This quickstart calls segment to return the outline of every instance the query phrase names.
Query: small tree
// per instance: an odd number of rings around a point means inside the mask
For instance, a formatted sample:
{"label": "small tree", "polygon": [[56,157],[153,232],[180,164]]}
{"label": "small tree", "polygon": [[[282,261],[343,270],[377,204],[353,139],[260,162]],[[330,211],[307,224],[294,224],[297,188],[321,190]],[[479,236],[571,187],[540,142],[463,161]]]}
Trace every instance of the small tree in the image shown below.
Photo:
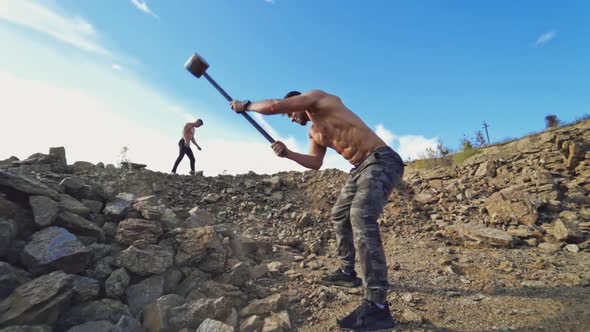
{"label": "small tree", "polygon": [[546,129],[547,128],[552,128],[557,127],[559,126],[561,122],[557,117],[556,115],[547,115],[545,118]]}
{"label": "small tree", "polygon": [[463,137],[460,142],[461,142],[461,147],[463,152],[464,151],[468,150],[473,149],[473,144],[470,139],[465,136],[467,135],[463,135]]}

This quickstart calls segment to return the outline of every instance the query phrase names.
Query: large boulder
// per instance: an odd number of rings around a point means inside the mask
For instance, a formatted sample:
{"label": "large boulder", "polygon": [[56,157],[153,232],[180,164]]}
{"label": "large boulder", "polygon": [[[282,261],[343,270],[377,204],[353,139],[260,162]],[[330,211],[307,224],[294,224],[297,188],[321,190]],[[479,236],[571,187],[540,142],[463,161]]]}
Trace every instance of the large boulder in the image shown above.
{"label": "large boulder", "polygon": [[239,312],[241,317],[246,317],[254,315],[259,315],[266,316],[272,311],[276,312],[282,308],[287,302],[287,298],[284,294],[277,293],[263,299],[255,300],[250,303]]}
{"label": "large boulder", "polygon": [[58,203],[50,198],[45,196],[29,196],[29,203],[32,209],[35,223],[40,226],[44,227],[52,224],[56,217],[58,212]]}
{"label": "large boulder", "polygon": [[22,285],[15,289],[10,296],[0,303],[0,327],[4,327],[9,325],[26,324],[53,324],[62,310],[68,305],[73,294],[72,285],[72,278],[61,271],[57,271],[40,277]]}
{"label": "large boulder", "polygon": [[198,328],[203,321],[208,318],[224,321],[230,314],[232,310],[232,303],[228,300],[224,298],[212,299],[206,298],[202,298],[171,309],[170,312],[170,325],[178,331],[183,328]]}
{"label": "large boulder", "polygon": [[511,198],[504,190],[493,194],[485,201],[485,207],[492,218],[492,222],[501,224],[506,223],[515,222],[519,224],[532,225],[537,221],[539,215],[537,211],[537,204],[525,194],[519,195],[521,198]]}
{"label": "large boulder", "polygon": [[81,202],[71,196],[67,194],[62,194],[62,199],[58,204],[61,209],[75,214],[85,218],[89,216],[92,211]]}
{"label": "large boulder", "polygon": [[130,277],[125,268],[119,268],[111,273],[107,279],[105,283],[105,290],[107,297],[116,299],[124,295],[130,281]]}
{"label": "large boulder", "polygon": [[173,265],[173,261],[174,253],[167,248],[137,240],[134,244],[120,253],[117,259],[117,265],[124,267],[128,270],[141,275],[160,274],[164,272]]}
{"label": "large boulder", "polygon": [[207,318],[200,325],[196,332],[234,332],[234,328],[222,322],[215,320]]}
{"label": "large boulder", "polygon": [[73,289],[74,293],[73,300],[76,303],[81,303],[86,302],[97,299],[99,296],[101,288],[100,282],[95,279],[81,276],[77,275],[72,275],[73,283]]}
{"label": "large boulder", "polygon": [[133,316],[138,317],[140,316],[148,305],[154,302],[163,295],[164,279],[163,277],[158,275],[147,278],[139,283],[131,286],[126,290],[126,296],[128,305]]}
{"label": "large boulder", "polygon": [[9,264],[4,262],[0,262],[0,299],[3,299],[10,295],[14,289],[27,282],[30,281],[27,272],[18,268],[14,267]]}
{"label": "large boulder", "polygon": [[101,242],[105,242],[105,235],[103,229],[97,226],[93,223],[83,218],[76,214],[67,211],[63,211],[58,214],[54,225],[65,228],[74,233],[80,235],[92,237],[96,239]]}
{"label": "large boulder", "polygon": [[12,174],[4,171],[0,171],[0,187],[2,186],[7,187],[19,192],[30,195],[37,195],[46,196],[56,201],[59,201],[61,197],[55,190],[51,189],[42,183],[40,182],[24,176]]}
{"label": "large boulder", "polygon": [[171,309],[183,305],[185,302],[184,298],[175,294],[168,295],[164,295],[152,303],[145,309],[143,317],[143,326],[150,332],[162,332],[175,331],[170,324],[170,313]]}
{"label": "large boulder", "polygon": [[10,219],[6,219],[0,216],[0,257],[4,255],[7,248],[9,248],[13,241],[17,237],[18,229],[16,222]]}
{"label": "large boulder", "polygon": [[57,270],[62,270],[68,273],[77,273],[83,271],[89,264],[91,257],[90,251],[77,239],[75,235],[62,228],[53,226],[44,229],[34,234],[31,241],[26,245],[22,254],[22,263],[33,273],[37,274]]}
{"label": "large boulder", "polygon": [[114,326],[111,322],[105,320],[102,320],[98,321],[93,321],[89,322],[79,325],[73,327],[67,330],[66,332],[111,332],[111,331]]}
{"label": "large boulder", "polygon": [[63,313],[60,318],[57,325],[58,330],[68,329],[87,322],[104,320],[108,321],[112,324],[116,324],[123,315],[130,315],[128,307],[124,304],[118,301],[110,299],[101,299],[101,300],[89,302],[78,305]]}
{"label": "large boulder", "polygon": [[160,221],[139,219],[127,219],[119,223],[116,238],[119,243],[127,245],[131,245],[138,240],[143,240],[148,243],[157,243],[160,237],[163,233],[163,229]]}
{"label": "large boulder", "polygon": [[475,247],[489,247],[512,248],[516,242],[516,239],[509,233],[499,229],[487,227],[473,223],[467,224],[459,224],[449,227],[449,231],[452,233],[456,233],[457,236],[461,238],[469,244]]}
{"label": "large boulder", "polygon": [[177,252],[175,258],[175,265],[181,265],[195,263],[203,259],[206,256],[208,248],[213,250],[222,248],[222,245],[213,227],[208,226],[206,227],[183,229],[177,229],[178,233],[176,237],[177,245]]}
{"label": "large boulder", "polygon": [[108,202],[103,210],[103,214],[106,216],[109,221],[116,222],[126,219],[130,209],[135,199],[135,197],[131,194],[125,193],[121,193],[116,196],[115,200]]}

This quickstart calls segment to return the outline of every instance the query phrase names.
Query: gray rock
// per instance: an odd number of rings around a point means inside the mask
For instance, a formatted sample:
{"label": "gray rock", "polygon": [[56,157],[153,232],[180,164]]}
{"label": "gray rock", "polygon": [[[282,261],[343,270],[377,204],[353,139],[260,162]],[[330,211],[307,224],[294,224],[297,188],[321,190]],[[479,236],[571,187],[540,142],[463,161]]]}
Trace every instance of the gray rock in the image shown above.
{"label": "gray rock", "polygon": [[217,274],[224,272],[226,269],[226,263],[227,253],[223,248],[219,248],[215,250],[209,250],[205,258],[200,261],[198,265],[198,268],[203,271],[208,273]]}
{"label": "gray rock", "polygon": [[554,253],[560,250],[562,245],[558,244],[546,242],[543,242],[538,245],[538,248],[548,253]]}
{"label": "gray rock", "polygon": [[[498,223],[503,223],[516,222],[520,224],[529,225],[534,225],[538,218],[537,206],[525,193],[515,194],[516,190],[511,188],[508,188],[493,194],[485,201],[485,207],[492,218],[492,221]],[[515,195],[519,199],[512,200]]]}
{"label": "gray rock", "polygon": [[117,299],[121,297],[125,292],[128,286],[130,281],[130,277],[125,268],[119,268],[111,273],[111,274],[105,282],[105,290],[107,297]]}
{"label": "gray rock", "polygon": [[80,235],[93,237],[97,239],[98,241],[103,242],[105,241],[105,235],[102,229],[91,222],[71,212],[63,211],[58,214],[55,223],[55,225],[65,228],[74,233]]}
{"label": "gray rock", "polygon": [[52,332],[52,328],[50,326],[44,325],[33,326],[25,325],[22,325],[18,326],[13,326],[7,327],[3,329],[0,329],[0,332]]}
{"label": "gray rock", "polygon": [[66,332],[111,332],[111,331],[114,326],[111,322],[105,320],[102,320],[98,321],[93,321],[89,322],[79,325],[73,327],[67,330]]}
{"label": "gray rock", "polygon": [[178,227],[178,226],[181,222],[177,215],[173,210],[168,208],[164,208],[162,211],[162,214],[160,218],[166,230],[170,230]]}
{"label": "gray rock", "polygon": [[96,214],[100,213],[103,207],[103,203],[99,201],[96,200],[82,199],[82,201],[81,201],[84,206],[91,210],[92,213]]}
{"label": "gray rock", "polygon": [[95,279],[81,276],[77,275],[71,275],[73,282],[73,289],[74,293],[73,300],[75,303],[79,303],[86,302],[97,299],[99,295],[101,287],[99,281]]}
{"label": "gray rock", "polygon": [[269,314],[272,311],[276,312],[280,310],[287,302],[287,298],[283,295],[278,293],[263,299],[255,300],[250,303],[240,311],[240,316],[245,317],[253,315],[260,315],[264,316]]}
{"label": "gray rock", "polygon": [[112,222],[105,222],[102,227],[102,229],[106,237],[110,238],[114,238],[116,236],[117,230],[118,227],[116,223]]}
{"label": "gray rock", "polygon": [[24,239],[29,237],[38,230],[38,225],[34,221],[34,217],[30,208],[30,207],[7,199],[2,195],[0,193],[0,219],[11,220],[15,222],[18,229],[17,233],[19,238]]}
{"label": "gray rock", "polygon": [[231,326],[219,321],[207,318],[201,323],[196,332],[234,332],[234,328]]}
{"label": "gray rock", "polygon": [[107,257],[100,258],[91,268],[86,271],[86,276],[102,281],[108,278],[113,271],[113,266],[115,259],[111,256],[105,256]]}
{"label": "gray rock", "polygon": [[238,307],[243,307],[247,304],[248,296],[241,291],[238,287],[228,284],[216,282],[217,281],[208,280],[200,283],[198,289],[208,298],[218,298],[223,297],[227,299],[234,305]]}
{"label": "gray rock", "polygon": [[7,248],[9,248],[12,243],[15,239],[17,235],[18,231],[18,227],[15,221],[9,219],[5,219],[0,216],[0,256],[3,256]]}
{"label": "gray rock", "polygon": [[79,191],[81,191],[86,185],[85,181],[81,178],[76,176],[71,176],[73,177],[68,177],[64,178],[59,184],[58,187],[64,192],[70,195],[77,195]]}
{"label": "gray rock", "polygon": [[255,315],[253,315],[241,321],[239,329],[240,332],[256,332],[261,331],[262,328],[264,323],[263,319],[259,316]]}
{"label": "gray rock", "polygon": [[203,210],[193,211],[192,215],[185,220],[180,224],[180,227],[185,228],[193,228],[206,226],[210,226],[216,224],[215,216],[208,212]]}
{"label": "gray rock", "polygon": [[270,316],[264,319],[264,322],[262,330],[264,332],[282,332],[289,331],[291,328],[290,318],[287,311],[282,311],[278,313],[272,312]]}
{"label": "gray rock", "polygon": [[159,220],[163,212],[164,206],[160,204],[158,204],[158,200],[156,196],[153,195],[141,197],[135,200],[133,204],[133,208],[141,213],[144,218],[150,220]]}
{"label": "gray rock", "polygon": [[119,194],[114,201],[108,202],[103,211],[103,213],[107,218],[109,220],[113,222],[118,222],[122,220],[126,219],[130,209],[135,199],[133,195],[129,194]]}
{"label": "gray rock", "polygon": [[163,277],[158,275],[150,277],[137,284],[130,286],[126,291],[126,295],[130,310],[133,316],[138,317],[140,316],[148,305],[154,302],[163,295],[164,279]]}
{"label": "gray rock", "polygon": [[71,277],[60,271],[45,275],[24,284],[15,289],[8,298],[0,302],[0,328],[8,325],[29,324],[53,324],[62,310],[69,302],[73,294]]}
{"label": "gray rock", "polygon": [[149,332],[154,331],[171,332],[176,331],[170,324],[170,309],[182,306],[185,302],[184,297],[173,294],[163,296],[148,306],[144,312],[143,321],[143,325]]}
{"label": "gray rock", "polygon": [[486,227],[475,223],[471,223],[467,224],[457,224],[448,228],[451,232],[455,232],[467,241],[472,241],[475,246],[483,246],[507,248],[512,248],[515,242],[515,240],[513,236],[506,232],[495,228]]}
{"label": "gray rock", "polygon": [[218,320],[225,320],[231,312],[232,306],[231,302],[224,298],[220,298],[216,299],[201,299],[187,303],[183,305],[173,308],[169,311],[170,317],[169,321],[171,326],[177,330],[184,328],[198,328],[203,321],[207,318]]}
{"label": "gray rock", "polygon": [[14,267],[9,264],[4,262],[0,262],[0,299],[6,298],[15,289],[26,282],[30,281],[27,272],[18,268]]}
{"label": "gray rock", "polygon": [[148,306],[144,312],[143,319],[143,326],[149,331],[156,331],[169,332],[176,331],[170,324],[170,309],[182,306],[185,302],[184,298],[175,294],[171,294],[163,296]]}
{"label": "gray rock", "polygon": [[91,210],[79,201],[73,197],[67,194],[62,194],[62,199],[58,204],[61,209],[67,211],[85,218],[89,216],[91,212]]}
{"label": "gray rock", "polygon": [[57,215],[58,211],[58,203],[48,197],[44,196],[29,196],[29,203],[32,208],[35,223],[40,226],[47,226],[51,225],[54,221]]}
{"label": "gray rock", "polygon": [[127,245],[131,245],[138,240],[143,240],[149,243],[157,243],[160,237],[163,233],[163,229],[160,221],[139,219],[127,219],[119,223],[116,238],[119,243]]}
{"label": "gray rock", "polygon": [[60,201],[60,195],[55,190],[51,189],[42,183],[40,182],[24,176],[12,174],[4,171],[0,171],[0,185],[8,187],[13,189],[19,192],[24,193],[30,195],[37,195],[46,196],[56,201]]}
{"label": "gray rock", "polygon": [[205,257],[208,249],[221,249],[222,246],[214,229],[210,226],[205,226],[207,227],[184,229],[180,230],[176,237],[177,245],[178,243],[177,252],[175,258],[175,264],[178,265],[189,264],[198,262]]}
{"label": "gray rock", "polygon": [[132,317],[128,316],[122,316],[120,320],[118,322],[113,328],[111,332],[144,332],[145,330],[142,326],[140,322],[136,319]]}
{"label": "gray rock", "polygon": [[71,308],[70,310],[61,315],[60,319],[57,325],[58,330],[62,329],[65,330],[84,323],[94,321],[99,321],[103,320],[108,321],[112,324],[116,324],[123,315],[130,315],[128,307],[121,302],[110,299],[104,299],[96,301],[88,302]]}
{"label": "gray rock", "polygon": [[44,229],[34,234],[32,240],[26,245],[22,254],[22,262],[31,272],[36,274],[56,270],[62,270],[68,273],[77,273],[82,271],[88,266],[91,256],[90,252],[73,234],[62,228],[52,226]]}
{"label": "gray rock", "polygon": [[563,248],[567,251],[575,253],[579,252],[580,250],[579,246],[575,244],[569,244],[567,245]]}
{"label": "gray rock", "polygon": [[173,259],[174,253],[165,248],[155,245],[146,243],[141,241],[137,241],[131,246],[120,253],[117,259],[117,264],[124,267],[128,270],[140,275],[159,274],[163,273],[173,265]]}
{"label": "gray rock", "polygon": [[64,171],[67,167],[67,163],[65,147],[51,147],[49,150],[49,155],[53,157],[55,161],[55,165],[58,170]]}
{"label": "gray rock", "polygon": [[164,293],[168,294],[173,292],[175,288],[179,285],[184,275],[183,274],[179,269],[173,267],[173,268],[168,269],[163,275],[164,279]]}
{"label": "gray rock", "polygon": [[209,203],[215,203],[221,200],[222,199],[221,195],[220,195],[216,193],[210,193],[204,198],[204,202]]}
{"label": "gray rock", "polygon": [[577,242],[583,239],[583,235],[575,223],[571,222],[566,222],[560,219],[555,222],[553,230],[553,234],[558,241]]}

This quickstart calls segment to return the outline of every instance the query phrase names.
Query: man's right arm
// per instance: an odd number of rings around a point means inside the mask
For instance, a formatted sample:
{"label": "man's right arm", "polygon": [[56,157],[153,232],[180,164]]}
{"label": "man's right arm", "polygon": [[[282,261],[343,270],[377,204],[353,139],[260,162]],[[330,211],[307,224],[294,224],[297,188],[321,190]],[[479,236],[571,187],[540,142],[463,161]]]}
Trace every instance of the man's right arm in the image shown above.
{"label": "man's right arm", "polygon": [[302,94],[285,99],[271,99],[253,102],[248,105],[247,109],[243,109],[243,103],[239,101],[232,101],[231,104],[232,108],[237,112],[252,111],[266,115],[279,114],[284,114],[303,111],[307,110],[325,94],[325,93],[319,90],[313,90]]}

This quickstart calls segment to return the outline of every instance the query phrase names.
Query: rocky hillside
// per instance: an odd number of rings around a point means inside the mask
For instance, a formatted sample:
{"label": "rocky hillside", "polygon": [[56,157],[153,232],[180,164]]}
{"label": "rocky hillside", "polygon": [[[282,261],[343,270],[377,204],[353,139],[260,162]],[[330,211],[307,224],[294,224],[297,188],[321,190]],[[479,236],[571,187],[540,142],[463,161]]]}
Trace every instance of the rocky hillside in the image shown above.
{"label": "rocky hillside", "polygon": [[[22,161],[12,157],[0,163],[0,332],[20,331],[336,331],[335,319],[355,307],[362,298],[362,290],[320,286],[316,280],[336,267],[335,240],[328,215],[348,174],[334,170],[210,177],[173,175],[150,171],[141,165],[127,164],[121,167],[83,162],[68,164],[64,148],[51,148],[48,154],[38,153]],[[424,170],[407,167],[402,184],[391,196],[380,221],[389,268],[390,302],[401,331],[475,331],[552,330],[587,331],[590,319],[590,119],[574,125],[558,128],[501,145],[487,147],[460,165]]]}

